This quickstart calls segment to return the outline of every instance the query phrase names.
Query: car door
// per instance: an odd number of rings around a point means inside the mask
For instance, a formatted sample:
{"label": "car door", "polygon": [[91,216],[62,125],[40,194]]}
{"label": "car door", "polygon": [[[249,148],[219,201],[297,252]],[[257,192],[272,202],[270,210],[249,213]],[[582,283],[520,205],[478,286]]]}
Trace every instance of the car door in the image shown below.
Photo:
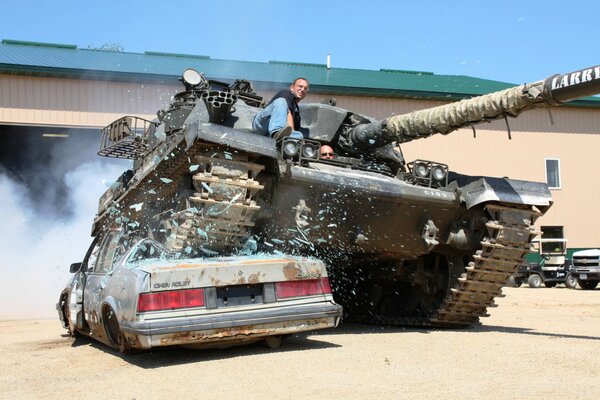
{"label": "car door", "polygon": [[67,321],[68,322],[70,331],[73,332],[78,329],[85,329],[83,314],[83,293],[86,275],[89,268],[92,268],[96,261],[99,251],[99,238],[95,237],[87,251],[83,261],[81,262],[78,270],[72,280],[67,300],[68,307],[67,308],[68,312]]}
{"label": "car door", "polygon": [[92,333],[102,335],[101,322],[101,306],[104,296],[103,292],[108,283],[111,278],[113,269],[116,262],[120,255],[124,253],[121,242],[122,236],[121,231],[116,230],[108,232],[101,242],[99,253],[96,262],[88,267],[86,275],[84,290],[84,317]]}

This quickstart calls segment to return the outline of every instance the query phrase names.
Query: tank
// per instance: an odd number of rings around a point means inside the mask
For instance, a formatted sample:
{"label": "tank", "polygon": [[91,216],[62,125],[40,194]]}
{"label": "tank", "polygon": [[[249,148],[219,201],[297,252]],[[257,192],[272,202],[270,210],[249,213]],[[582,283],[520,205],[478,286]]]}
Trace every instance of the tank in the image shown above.
{"label": "tank", "polygon": [[[252,131],[252,119],[264,104],[249,81],[239,79],[232,84],[208,80],[191,68],[182,73],[183,89],[153,122],[132,116],[123,117],[102,130],[99,155],[132,159],[133,164],[101,198],[91,234],[96,237],[113,228],[126,230],[131,240],[148,237],[190,257],[232,256],[259,253],[311,256],[326,261],[337,302],[343,304],[346,320],[389,325],[456,327],[477,325],[523,259],[536,235],[533,223],[553,205],[547,184],[513,179],[460,174],[444,164],[430,160],[405,161],[400,144],[491,120],[516,116],[532,108],[556,106],[567,101],[600,92],[600,67],[596,66],[450,104],[379,120],[328,104],[301,104],[303,139],[284,138],[280,142]],[[334,157],[321,158],[318,151],[323,144],[334,149]]]}

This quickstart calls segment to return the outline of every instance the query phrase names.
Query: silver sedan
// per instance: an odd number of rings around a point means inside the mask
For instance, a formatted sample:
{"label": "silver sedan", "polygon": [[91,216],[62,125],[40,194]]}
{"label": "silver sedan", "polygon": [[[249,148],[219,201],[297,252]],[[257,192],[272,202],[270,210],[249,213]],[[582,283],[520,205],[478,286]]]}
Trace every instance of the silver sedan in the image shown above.
{"label": "silver sedan", "polygon": [[334,302],[324,263],[318,260],[284,255],[262,255],[209,258],[182,258],[149,238],[131,244],[117,229],[94,241],[82,262],[71,265],[72,278],[60,295],[57,310],[63,325],[72,335],[85,334],[123,352],[133,349],[147,349],[158,346],[181,345],[196,347],[231,345],[265,339],[270,347],[279,347],[282,335],[337,326],[342,314],[342,308]]}

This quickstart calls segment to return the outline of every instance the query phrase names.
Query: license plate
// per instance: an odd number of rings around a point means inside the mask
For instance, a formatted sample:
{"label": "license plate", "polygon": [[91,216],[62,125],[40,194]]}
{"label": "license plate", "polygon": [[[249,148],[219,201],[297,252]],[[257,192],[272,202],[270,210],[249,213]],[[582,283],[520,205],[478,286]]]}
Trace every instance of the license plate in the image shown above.
{"label": "license plate", "polygon": [[563,277],[566,275],[563,273],[557,273],[557,277]]}
{"label": "license plate", "polygon": [[580,274],[579,278],[583,280],[587,279],[587,274]]}

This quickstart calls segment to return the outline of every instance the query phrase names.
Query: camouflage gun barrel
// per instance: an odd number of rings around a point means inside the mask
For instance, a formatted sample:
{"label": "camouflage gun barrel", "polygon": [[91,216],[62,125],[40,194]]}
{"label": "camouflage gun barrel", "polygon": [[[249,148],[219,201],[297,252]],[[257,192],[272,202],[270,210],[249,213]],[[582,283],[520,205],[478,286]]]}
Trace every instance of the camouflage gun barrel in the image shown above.
{"label": "camouflage gun barrel", "polygon": [[391,117],[384,120],[356,126],[349,134],[349,138],[357,147],[378,147],[391,142],[403,143],[437,134],[447,134],[460,128],[478,123],[508,117],[515,117],[525,111],[539,107],[555,106],[575,99],[600,93],[600,65],[561,75],[554,75],[544,80],[511,88],[445,105]]}

